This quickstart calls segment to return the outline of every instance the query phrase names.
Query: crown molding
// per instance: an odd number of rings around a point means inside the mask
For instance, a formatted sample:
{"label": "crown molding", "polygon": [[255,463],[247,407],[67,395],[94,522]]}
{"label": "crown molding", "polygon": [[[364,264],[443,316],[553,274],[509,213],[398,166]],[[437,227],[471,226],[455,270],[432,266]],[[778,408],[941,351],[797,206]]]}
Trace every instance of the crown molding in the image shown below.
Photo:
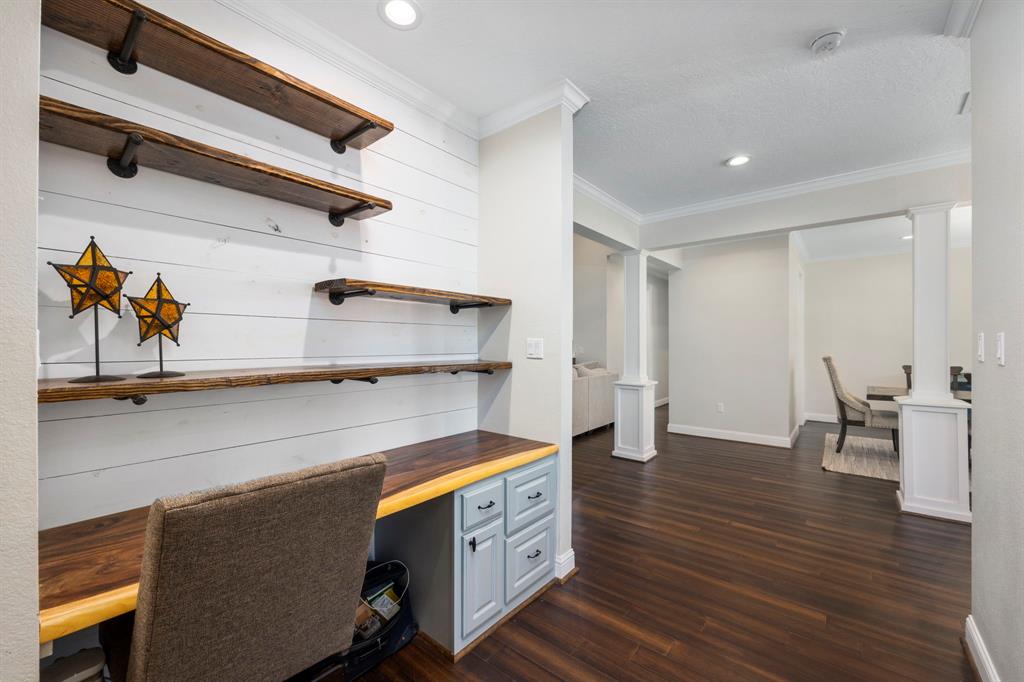
{"label": "crown molding", "polygon": [[641,225],[645,225],[682,217],[715,211],[761,202],[791,197],[811,192],[830,189],[902,175],[970,162],[970,150],[962,150],[953,152],[824,177],[816,179],[697,203],[642,215]]}
{"label": "crown molding", "polygon": [[527,99],[483,117],[479,121],[479,138],[484,138],[513,126],[555,106],[565,106],[573,115],[589,101],[589,97],[570,80],[566,79],[556,85]]}
{"label": "crown molding", "polygon": [[944,35],[956,38],[970,38],[983,0],[953,0],[947,15],[944,31]]}
{"label": "crown molding", "polygon": [[478,120],[462,110],[452,103],[318,25],[278,0],[268,2],[252,3],[241,0],[216,0],[219,4],[327,63],[364,82],[473,139],[479,139]]}
{"label": "crown molding", "polygon": [[803,262],[809,262],[813,260],[811,257],[803,237],[798,230],[789,233],[789,237],[800,256]]}
{"label": "crown molding", "polygon": [[958,202],[943,202],[920,206],[911,207],[907,209],[906,218],[911,219],[916,215],[921,215],[929,213],[943,212],[947,213],[957,206]]}
{"label": "crown molding", "polygon": [[574,189],[631,222],[637,225],[641,223],[643,216],[638,212],[619,200],[594,185],[578,175],[574,175]]}

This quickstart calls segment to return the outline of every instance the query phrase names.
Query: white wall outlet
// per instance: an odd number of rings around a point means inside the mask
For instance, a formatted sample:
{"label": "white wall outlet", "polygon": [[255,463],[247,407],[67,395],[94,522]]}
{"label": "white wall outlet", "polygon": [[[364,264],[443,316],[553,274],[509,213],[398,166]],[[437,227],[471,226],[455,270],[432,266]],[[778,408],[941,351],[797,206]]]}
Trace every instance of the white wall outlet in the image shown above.
{"label": "white wall outlet", "polygon": [[544,338],[527,338],[526,343],[526,359],[543,359],[544,355]]}
{"label": "white wall outlet", "polygon": [[996,358],[999,366],[1006,366],[1005,340],[1005,332],[998,332],[996,335]]}
{"label": "white wall outlet", "polygon": [[985,360],[985,337],[984,332],[979,332],[977,335],[977,348],[976,353],[978,361],[983,363]]}
{"label": "white wall outlet", "polygon": [[716,410],[718,414],[724,414],[725,412],[725,406],[724,402],[720,402],[716,403]]}

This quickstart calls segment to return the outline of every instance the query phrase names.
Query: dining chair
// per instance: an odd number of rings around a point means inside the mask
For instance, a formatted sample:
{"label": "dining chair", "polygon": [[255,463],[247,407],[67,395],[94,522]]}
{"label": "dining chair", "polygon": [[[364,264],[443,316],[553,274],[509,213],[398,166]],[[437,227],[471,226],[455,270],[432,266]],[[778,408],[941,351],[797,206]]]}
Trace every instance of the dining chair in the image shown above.
{"label": "dining chair", "polygon": [[883,410],[876,410],[865,400],[858,398],[846,390],[839,378],[833,358],[826,355],[823,360],[828,372],[837,408],[837,417],[840,427],[840,431],[836,449],[837,453],[841,452],[845,442],[848,426],[859,426],[889,429],[891,433],[894,451],[899,454],[899,444],[898,415],[895,411]]}
{"label": "dining chair", "polygon": [[113,682],[180,682],[188,680],[283,680],[349,647],[386,465],[383,454],[373,454],[220,488],[156,500],[150,507],[136,611],[100,625],[100,636]]}
{"label": "dining chair", "polygon": [[[956,390],[959,382],[959,377],[963,372],[963,366],[950,366],[950,386],[951,390]],[[912,389],[912,365],[902,365],[902,369],[905,375],[906,387],[908,391]]]}

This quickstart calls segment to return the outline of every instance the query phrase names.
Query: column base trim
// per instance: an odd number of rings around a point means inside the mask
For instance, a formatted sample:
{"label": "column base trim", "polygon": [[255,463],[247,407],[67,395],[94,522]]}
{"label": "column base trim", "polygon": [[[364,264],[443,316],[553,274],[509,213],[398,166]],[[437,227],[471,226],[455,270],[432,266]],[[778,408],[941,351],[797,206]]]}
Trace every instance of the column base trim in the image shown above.
{"label": "column base trim", "polygon": [[652,448],[647,453],[616,449],[612,451],[612,456],[633,461],[646,462],[648,461],[657,455],[657,450]]}
{"label": "column base trim", "polygon": [[965,622],[964,638],[971,656],[982,682],[1001,682],[1001,679],[974,620],[973,615],[968,615]]}
{"label": "column base trim", "polygon": [[942,507],[926,505],[919,503],[910,503],[905,501],[902,490],[897,490],[896,495],[901,512],[914,515],[935,518],[968,524],[972,524],[972,513],[948,509]]}

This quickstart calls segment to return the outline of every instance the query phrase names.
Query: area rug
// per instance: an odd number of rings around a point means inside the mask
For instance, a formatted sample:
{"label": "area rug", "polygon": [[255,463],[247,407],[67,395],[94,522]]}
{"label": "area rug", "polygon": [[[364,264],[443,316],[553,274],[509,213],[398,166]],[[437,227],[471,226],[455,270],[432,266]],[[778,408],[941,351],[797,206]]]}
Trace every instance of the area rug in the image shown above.
{"label": "area rug", "polygon": [[899,481],[899,459],[892,446],[891,440],[851,436],[847,436],[842,453],[836,453],[838,434],[829,432],[825,437],[825,442],[822,458],[822,468],[830,471],[892,481]]}

